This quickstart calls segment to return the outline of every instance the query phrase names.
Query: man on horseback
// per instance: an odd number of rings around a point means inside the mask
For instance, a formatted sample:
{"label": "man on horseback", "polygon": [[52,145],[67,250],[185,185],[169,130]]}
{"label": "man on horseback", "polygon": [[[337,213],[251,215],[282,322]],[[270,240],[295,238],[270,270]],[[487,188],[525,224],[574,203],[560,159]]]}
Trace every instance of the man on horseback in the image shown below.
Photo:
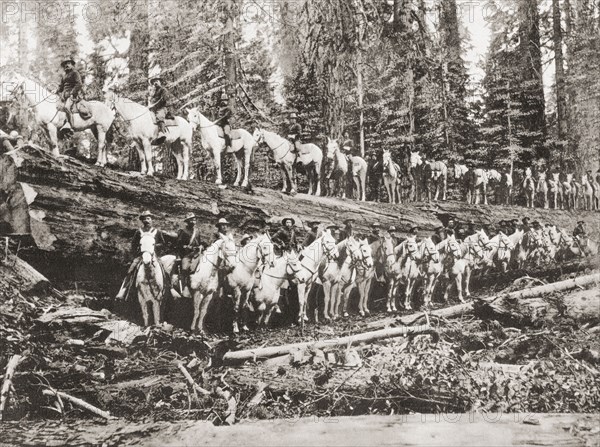
{"label": "man on horseback", "polygon": [[194,213],[190,213],[184,218],[185,227],[179,231],[176,242],[177,252],[176,266],[178,267],[179,273],[181,294],[188,299],[191,296],[190,291],[190,277],[193,270],[192,266],[201,253],[205,246],[204,242],[200,239],[200,233],[196,226],[196,217]]}
{"label": "man on horseback", "polygon": [[350,162],[351,158],[354,154],[354,143],[352,139],[351,139],[348,131],[345,131],[343,136],[344,140],[342,146],[345,155],[349,162]]}
{"label": "man on horseback", "polygon": [[[64,125],[60,130],[64,135],[73,135],[73,128],[72,112],[79,112],[83,120],[87,119],[91,116],[87,107],[80,96],[83,88],[83,83],[80,74],[74,68],[76,62],[72,59],[68,59],[60,63],[65,73],[61,79],[58,89],[56,92],[62,102],[61,106],[66,115],[66,121]],[[73,110],[74,105],[75,109]]]}
{"label": "man on horseback", "polygon": [[291,140],[294,147],[293,152],[298,154],[300,149],[302,132],[302,126],[298,123],[297,118],[297,114],[293,111],[289,116],[290,121],[290,125],[287,138]]}
{"label": "man on horseback", "polygon": [[165,123],[166,119],[170,118],[168,108],[171,104],[172,100],[172,96],[162,84],[162,78],[158,76],[155,76],[148,81],[153,88],[153,95],[149,98],[148,107],[155,116],[158,129],[157,137],[152,141],[152,145],[160,145],[165,141],[168,130]]}
{"label": "man on horseback", "polygon": [[346,219],[344,222],[345,226],[343,230],[341,231],[340,236],[340,240],[344,240],[354,235],[354,230],[353,226],[355,221],[354,219]]}
{"label": "man on horseback", "polygon": [[223,92],[218,101],[217,106],[217,118],[215,122],[218,125],[222,127],[225,141],[225,151],[231,151],[232,144],[231,129],[231,125],[230,121],[234,113],[228,103],[229,99],[227,93]]}
{"label": "man on horseback", "polygon": [[215,237],[216,240],[220,239],[227,240],[225,239],[230,239],[233,237],[231,236],[230,223],[224,218],[220,218],[216,224],[217,230]]}
{"label": "man on horseback", "polygon": [[367,237],[369,244],[371,244],[380,240],[381,236],[381,224],[380,224],[376,222],[372,224],[372,230],[371,234]]}
{"label": "man on horseback", "polygon": [[153,214],[149,211],[144,211],[139,217],[142,223],[142,228],[139,228],[135,233],[131,243],[131,252],[135,253],[136,257],[132,263],[122,284],[121,288],[116,297],[116,299],[124,299],[128,293],[142,260],[140,249],[140,242],[143,235],[148,233],[153,235],[157,246],[165,246],[166,244],[163,232],[153,227],[152,222]]}
{"label": "man on horseback", "polygon": [[302,244],[303,247],[307,247],[314,242],[317,238],[320,222],[318,221],[311,221],[307,223],[310,229],[309,233],[306,236]]}
{"label": "man on horseback", "polygon": [[298,251],[299,245],[294,227],[295,223],[295,219],[288,217],[281,220],[282,227],[273,237],[273,242],[278,241],[284,250],[288,250],[293,249]]}

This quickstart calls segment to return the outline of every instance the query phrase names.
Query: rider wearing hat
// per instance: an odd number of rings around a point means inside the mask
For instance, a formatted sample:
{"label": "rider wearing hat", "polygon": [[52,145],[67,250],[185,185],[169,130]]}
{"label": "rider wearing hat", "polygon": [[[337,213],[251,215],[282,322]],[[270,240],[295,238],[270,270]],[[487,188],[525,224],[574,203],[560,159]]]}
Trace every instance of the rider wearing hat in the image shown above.
{"label": "rider wearing hat", "polygon": [[285,217],[281,222],[282,226],[275,234],[272,239],[274,243],[278,243],[281,247],[281,248],[286,250],[298,248],[298,243],[296,234],[294,226],[296,220],[290,217]]}
{"label": "rider wearing hat", "polygon": [[376,241],[380,240],[381,236],[381,228],[382,230],[381,224],[380,224],[376,222],[372,224],[372,231],[370,235],[368,237],[368,242],[371,244]]}
{"label": "rider wearing hat", "polygon": [[161,230],[154,228],[152,224],[152,220],[153,214],[149,211],[144,211],[139,217],[143,227],[137,229],[131,242],[131,252],[135,254],[135,257],[122,284],[121,288],[116,297],[118,299],[124,299],[129,290],[142,259],[140,251],[140,244],[142,236],[146,234],[151,234],[154,238],[156,243],[156,247],[164,247],[166,244],[164,236]]}
{"label": "rider wearing hat", "polygon": [[340,239],[343,240],[347,239],[352,236],[354,235],[354,224],[355,220],[351,218],[344,220],[344,228],[340,233]]}
{"label": "rider wearing hat", "polygon": [[217,104],[217,117],[216,124],[222,127],[225,141],[225,150],[230,151],[232,146],[231,127],[231,120],[233,115],[233,111],[229,105],[229,96],[225,91],[221,95]]}
{"label": "rider wearing hat", "polygon": [[455,232],[451,229],[447,229],[442,226],[438,227],[434,230],[435,232],[434,236],[432,236],[432,241],[433,239],[434,243],[438,244],[447,238],[447,233],[451,231],[454,233]]}
{"label": "rider wearing hat", "polygon": [[585,227],[585,222],[583,221],[578,221],[576,226],[573,231],[573,237],[577,239],[588,236]]}
{"label": "rider wearing hat", "polygon": [[85,104],[79,104],[82,98],[80,97],[83,87],[82,79],[79,73],[74,69],[75,65],[75,61],[70,58],[61,62],[61,66],[65,72],[61,79],[59,86],[56,92],[62,102],[61,106],[66,115],[67,119],[64,125],[60,130],[64,133],[68,134],[72,134],[72,129],[73,123],[72,119],[73,105],[77,106],[75,112],[78,108],[82,118],[86,119],[90,116]]}
{"label": "rider wearing hat", "polygon": [[303,247],[307,247],[314,242],[317,238],[319,229],[319,225],[322,223],[318,221],[309,221],[307,223],[310,229],[310,230],[306,236],[302,244]]}
{"label": "rider wearing hat", "polygon": [[158,133],[156,138],[152,141],[152,145],[159,145],[163,143],[166,138],[166,134],[168,130],[165,124],[165,121],[168,116],[168,108],[171,104],[172,97],[171,95],[162,84],[163,80],[160,76],[155,76],[148,81],[153,88],[153,95],[149,98],[148,107],[154,114],[156,118],[156,123],[158,127]]}
{"label": "rider wearing hat", "polygon": [[345,131],[343,135],[343,141],[342,148],[345,154],[348,158],[354,155],[354,141],[351,139],[348,131]]}
{"label": "rider wearing hat", "polygon": [[232,238],[231,233],[230,227],[230,223],[224,218],[220,218],[216,224],[215,225],[217,228],[217,233],[215,234],[215,238],[216,240],[220,239],[224,239],[224,240]]}
{"label": "rider wearing hat", "polygon": [[302,126],[298,123],[297,116],[296,112],[291,112],[289,116],[290,124],[289,123],[288,138],[291,140],[294,147],[294,152],[299,152],[299,148],[301,144]]}
{"label": "rider wearing hat", "polygon": [[530,219],[529,217],[526,217],[522,218],[522,226],[524,233],[528,233],[531,230]]}
{"label": "rider wearing hat", "polygon": [[190,275],[192,271],[193,260],[199,256],[205,246],[201,239],[200,234],[196,226],[196,217],[194,213],[188,213],[184,219],[185,227],[179,230],[176,242],[177,254],[176,265],[179,266],[181,286],[181,291],[184,297],[190,297]]}

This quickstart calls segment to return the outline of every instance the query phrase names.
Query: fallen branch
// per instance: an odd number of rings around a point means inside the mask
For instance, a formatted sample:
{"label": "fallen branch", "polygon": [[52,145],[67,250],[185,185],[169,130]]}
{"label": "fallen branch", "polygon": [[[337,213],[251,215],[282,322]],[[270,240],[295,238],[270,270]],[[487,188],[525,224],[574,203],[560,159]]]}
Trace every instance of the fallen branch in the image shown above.
{"label": "fallen branch", "polygon": [[224,390],[220,387],[216,387],[215,390],[216,394],[227,402],[228,406],[228,410],[226,414],[225,422],[230,425],[234,425],[237,409],[237,404],[236,400],[229,391]]}
{"label": "fallen branch", "polygon": [[19,355],[13,355],[9,361],[7,365],[6,372],[4,379],[3,385],[0,394],[0,421],[4,420],[3,419],[3,413],[5,409],[9,399],[10,391],[12,387],[12,379],[16,369],[21,361],[23,360],[23,356]]}
{"label": "fallen branch", "polygon": [[557,282],[534,287],[499,295],[491,300],[502,298],[512,300],[530,298],[567,290],[599,283],[600,281],[600,273],[596,272],[595,273],[575,278]]}
{"label": "fallen branch", "polygon": [[177,366],[184,376],[190,385],[191,385],[195,392],[198,392],[203,395],[206,396],[210,395],[209,391],[199,386],[194,380],[185,367],[181,362],[177,362]]}
{"label": "fallen branch", "polygon": [[50,396],[54,396],[60,399],[64,399],[81,408],[89,411],[97,415],[106,419],[114,419],[114,417],[107,411],[102,410],[80,399],[67,394],[63,392],[52,389],[43,390],[43,395]]}
{"label": "fallen branch", "polygon": [[257,390],[255,394],[248,403],[247,405],[247,409],[249,409],[258,406],[262,400],[264,396],[264,391],[267,387],[267,384],[261,381],[257,383]]}
{"label": "fallen branch", "polygon": [[429,334],[434,332],[429,325],[422,325],[418,326],[413,326],[384,329],[377,331],[352,335],[336,339],[308,342],[303,342],[273,347],[258,348],[236,351],[227,352],[223,358],[224,363],[236,363],[248,360],[254,360],[268,358],[288,354],[296,350],[303,350],[308,348],[317,349],[330,348],[338,346],[342,346],[347,347],[353,343],[372,342],[377,340],[415,334]]}

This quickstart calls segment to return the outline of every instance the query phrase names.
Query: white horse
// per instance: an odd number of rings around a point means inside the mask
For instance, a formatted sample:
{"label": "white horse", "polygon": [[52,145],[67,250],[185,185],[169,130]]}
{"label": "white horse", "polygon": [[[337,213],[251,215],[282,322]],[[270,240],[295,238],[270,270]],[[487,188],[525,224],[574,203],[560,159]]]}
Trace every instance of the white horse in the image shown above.
{"label": "white horse", "polygon": [[540,172],[538,176],[537,184],[536,188],[536,192],[540,197],[540,205],[545,209],[549,209],[548,190],[549,190],[545,172]]}
{"label": "white horse", "polygon": [[[323,160],[323,154],[320,148],[313,144],[302,144],[300,154],[295,153],[293,144],[286,139],[274,133],[261,128],[257,128],[252,135],[257,145],[263,142],[271,149],[274,159],[281,169],[283,180],[282,193],[288,192],[293,195],[297,192],[296,175],[296,163],[302,164],[305,168],[309,181],[309,189],[308,194],[311,195],[316,185],[316,196],[321,194],[319,177]],[[315,178],[317,184],[313,186]]]}
{"label": "white horse", "polygon": [[140,251],[142,254],[142,262],[138,269],[136,276],[136,287],[138,300],[140,304],[145,327],[150,325],[150,320],[148,307],[149,303],[152,306],[154,325],[159,325],[162,320],[162,310],[165,292],[164,275],[160,262],[155,253],[155,233],[147,232],[143,232],[140,241]]}
{"label": "white horse", "polygon": [[383,175],[383,181],[390,203],[402,203],[401,194],[401,180],[400,175],[401,171],[399,165],[393,161],[389,150],[384,150],[382,155]]}
{"label": "white horse", "polygon": [[258,324],[266,326],[269,322],[273,311],[278,303],[281,289],[287,281],[294,278],[297,271],[299,271],[299,263],[297,253],[293,252],[284,252],[282,256],[276,258],[272,265],[265,265],[260,277],[259,284],[255,284],[253,291],[253,295],[254,307],[258,314]]}
{"label": "white horse", "polygon": [[[188,110],[188,120],[192,125],[195,131],[199,126],[201,138],[203,148],[211,152],[215,166],[217,178],[215,184],[222,185],[221,157],[225,149],[225,140],[222,134],[221,126],[211,121],[201,113],[196,106]],[[250,173],[250,164],[253,152],[256,142],[251,134],[243,129],[232,129],[231,134],[232,139],[231,144],[231,149],[227,151],[234,154],[237,167],[237,175],[233,185],[238,186],[247,187],[249,183]]]}
{"label": "white horse", "polygon": [[192,331],[197,330],[202,333],[204,328],[204,322],[209,305],[215,293],[219,287],[218,278],[218,270],[229,271],[235,266],[236,258],[236,245],[232,238],[218,239],[203,252],[200,260],[195,271],[191,274],[190,281],[190,288],[192,293],[194,309],[194,316],[191,327]]}
{"label": "white horse", "polygon": [[[357,200],[366,201],[366,190],[367,162],[362,157],[356,156],[350,156],[350,161],[351,165],[349,168],[346,161],[346,173],[351,167],[352,176],[356,190],[356,194]],[[336,167],[333,169],[338,169],[341,175],[345,177],[343,160],[345,157],[340,150],[339,143],[335,140],[328,138],[327,151],[327,157],[336,162]],[[345,191],[343,191],[344,197],[345,195]]]}
{"label": "white horse", "polygon": [[298,271],[296,273],[294,281],[297,285],[299,308],[298,321],[302,326],[306,318],[306,303],[308,294],[318,275],[318,269],[324,257],[333,260],[339,256],[339,252],[334,237],[331,235],[330,230],[324,230],[321,236],[301,252],[301,258]]}
{"label": "white horse", "polygon": [[526,206],[532,209],[535,205],[535,201],[536,183],[533,177],[532,173],[531,168],[527,167],[525,171],[525,177],[522,184],[526,199]]}
{"label": "white horse", "polygon": [[455,236],[449,236],[436,246],[441,256],[441,262],[449,277],[444,293],[444,301],[448,302],[449,293],[453,285],[456,286],[458,298],[461,303],[464,303],[463,290],[463,282],[466,295],[470,295],[469,287],[470,273],[471,267],[469,261],[464,258],[465,252],[462,245],[455,239]]}
{"label": "white horse", "polygon": [[[37,124],[41,126],[52,147],[52,154],[57,157],[60,155],[58,140],[58,130],[62,128],[67,121],[66,112],[57,108],[57,96],[38,83],[25,77],[16,76],[17,84],[12,93],[18,101],[24,101],[28,111],[32,113]],[[104,104],[99,101],[86,101],[90,112],[92,116],[87,120],[82,119],[79,113],[71,113],[73,131],[82,131],[90,129],[98,141],[98,153],[96,166],[105,166],[107,162],[106,144],[112,142],[112,125],[115,117],[113,112]]]}
{"label": "white horse", "polygon": [[234,313],[233,332],[238,334],[240,324],[243,330],[248,330],[240,310],[245,309],[250,293],[254,286],[256,272],[260,265],[265,266],[273,264],[274,258],[273,245],[270,238],[267,234],[262,234],[251,240],[238,251],[235,267],[226,277],[227,285],[233,290],[234,300]]}
{"label": "white horse", "polygon": [[373,266],[374,266],[371,247],[367,239],[355,239],[352,237],[347,240],[346,249],[347,257],[340,271],[341,275],[339,291],[341,299],[336,301],[341,302],[343,315],[344,317],[348,317],[348,303],[350,294],[354,287],[358,288],[359,296],[359,315],[364,316],[371,315],[368,306],[368,301],[371,282],[374,272]]}
{"label": "white horse", "polygon": [[[128,135],[133,141],[137,149],[141,165],[141,174],[150,176],[154,175],[153,152],[151,143],[157,134],[158,128],[153,119],[153,114],[146,106],[136,103],[126,97],[120,97],[114,90],[110,90],[105,93],[106,104],[120,116],[127,128]],[[171,149],[176,159],[178,168],[177,180],[189,180],[189,163],[192,144],[193,128],[184,118],[177,116],[174,121],[175,125],[167,123],[167,130],[165,142]]]}
{"label": "white horse", "polygon": [[491,249],[486,255],[488,261],[488,265],[493,265],[500,266],[503,273],[506,273],[511,260],[511,254],[515,247],[515,245],[509,237],[500,231],[499,233],[489,240],[489,245]]}

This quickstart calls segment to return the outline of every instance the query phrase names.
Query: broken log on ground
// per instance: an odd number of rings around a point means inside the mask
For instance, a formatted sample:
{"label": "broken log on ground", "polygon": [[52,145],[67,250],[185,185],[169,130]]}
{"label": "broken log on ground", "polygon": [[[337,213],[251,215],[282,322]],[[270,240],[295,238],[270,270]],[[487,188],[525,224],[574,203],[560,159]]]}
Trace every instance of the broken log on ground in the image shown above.
{"label": "broken log on ground", "polygon": [[245,350],[227,352],[223,358],[224,363],[229,364],[241,363],[247,360],[259,360],[289,354],[295,351],[311,348],[316,349],[333,348],[342,346],[347,347],[355,343],[367,343],[389,338],[411,335],[424,334],[435,334],[435,331],[428,325],[415,326],[392,328],[352,335],[333,339],[317,341],[295,343],[279,346],[249,349]]}
{"label": "broken log on ground", "polygon": [[22,355],[13,355],[9,361],[7,365],[6,372],[4,376],[4,380],[0,394],[0,421],[2,421],[4,413],[10,397],[11,389],[13,389],[12,380],[16,369],[23,359]]}
{"label": "broken log on ground", "polygon": [[91,412],[97,415],[106,419],[113,419],[109,412],[100,409],[80,399],[70,395],[63,392],[52,389],[47,389],[43,391],[43,395],[49,396],[53,396],[70,402],[76,406]]}
{"label": "broken log on ground", "polygon": [[510,325],[530,325],[543,321],[551,321],[558,316],[565,316],[580,321],[597,323],[600,319],[599,311],[600,305],[600,292],[597,287],[590,289],[578,291],[561,296],[556,296],[556,292],[562,292],[580,287],[587,287],[600,283],[600,273],[589,275],[500,295],[490,299],[478,300],[473,303],[474,312],[479,317],[485,319],[495,319]]}

